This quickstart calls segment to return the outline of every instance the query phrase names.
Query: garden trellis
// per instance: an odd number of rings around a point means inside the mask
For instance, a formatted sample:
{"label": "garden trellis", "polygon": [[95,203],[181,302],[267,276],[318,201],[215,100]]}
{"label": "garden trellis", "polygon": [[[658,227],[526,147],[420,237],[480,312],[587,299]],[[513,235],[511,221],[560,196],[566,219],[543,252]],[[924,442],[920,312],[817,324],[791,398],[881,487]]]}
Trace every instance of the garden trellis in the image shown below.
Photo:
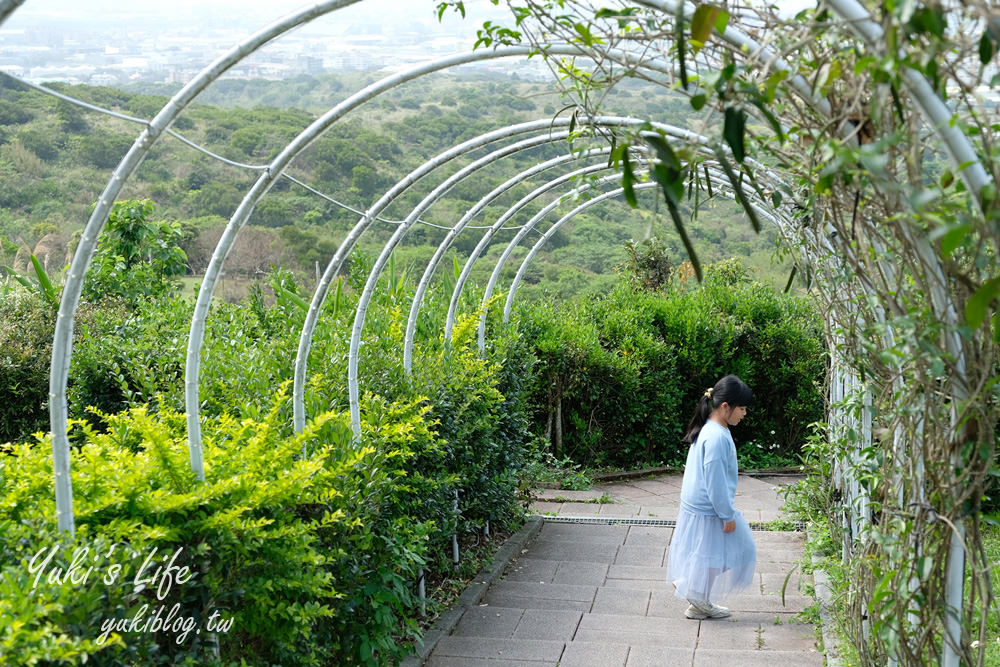
{"label": "garden trellis", "polygon": [[[946,105],[947,82],[967,84],[963,58],[972,57],[972,40],[956,45],[943,81],[928,80],[927,65],[909,57],[899,37],[902,26],[921,39],[955,39],[947,25],[921,32],[890,12],[880,25],[854,0],[829,0],[802,25],[740,8],[746,26],[711,24],[689,59],[698,81],[720,80],[725,69],[739,63],[720,88],[702,94],[726,113],[726,140],[634,119],[604,117],[585,93],[573,118],[546,119],[498,129],[443,151],[399,182],[363,213],[326,267],[312,299],[295,356],[293,427],[300,432],[306,423],[303,395],[311,340],[327,292],[354,245],[392,203],[446,163],[480,149],[491,150],[434,187],[401,222],[372,269],[356,311],[347,381],[354,434],[360,434],[358,367],[366,307],[393,248],[448,189],[504,157],[568,138],[592,142],[581,152],[541,162],[488,193],[453,226],[425,270],[408,318],[402,364],[410,371],[416,323],[424,291],[451,242],[486,205],[544,170],[581,160],[584,166],[551,180],[512,206],[485,233],[460,274],[443,328],[450,339],[462,290],[476,261],[494,235],[534,200],[578,179],[591,179],[565,196],[591,195],[549,227],[524,259],[508,292],[503,320],[508,318],[518,282],[539,247],[568,219],[600,201],[667,184],[653,179],[602,192],[618,176],[598,177],[611,151],[592,143],[615,132],[633,144],[611,162],[636,160],[655,172],[665,155],[643,141],[651,135],[688,150],[691,181],[704,169],[704,185],[738,199],[748,212],[775,225],[813,278],[827,313],[828,339],[832,353],[828,434],[837,458],[833,483],[843,495],[843,556],[859,569],[855,601],[865,659],[912,664],[933,655],[950,667],[974,655],[962,627],[993,595],[978,538],[977,507],[995,451],[996,399],[990,395],[996,359],[988,312],[1000,292],[996,182],[991,130],[971,84],[961,87],[959,112]],[[266,27],[213,62],[172,98],[152,120],[127,117],[146,126],[111,176],[84,231],[66,280],[53,343],[50,401],[58,527],[74,532],[66,399],[74,319],[88,265],[111,208],[125,183],[163,134],[260,176],[236,209],[210,261],[192,318],[185,371],[188,436],[192,471],[203,481],[198,391],[201,344],[215,286],[233,241],[277,179],[286,178],[340,206],[340,200],[284,173],[302,151],[345,115],[396,85],[467,62],[541,54],[561,76],[569,94],[597,88],[596,79],[573,79],[578,57],[610,81],[626,72],[688,89],[684,27],[705,26],[704,5],[641,0],[599,16],[585,3],[563,2],[581,21],[554,20],[548,1],[527,2],[517,37],[484,30],[487,46],[509,41],[511,45],[458,54],[388,77],[354,94],[306,127],[269,165],[246,165],[223,159],[179,135],[170,126],[207,86],[254,51],[301,25],[359,1],[341,0],[313,4]],[[734,152],[729,120],[747,112],[797,141],[758,142],[762,157],[756,162]],[[978,37],[982,65],[988,64],[1000,40],[988,7],[947,5],[910,8],[910,12],[949,10]],[[962,188],[923,184],[919,153],[923,136],[936,138]],[[483,300],[478,346],[484,351],[486,310],[502,269],[518,243],[565,202],[560,198],[532,216],[497,261]],[[886,160],[865,149],[859,135],[866,122],[908,137],[907,141],[881,145]],[[876,77],[860,55],[883,59],[896,69]],[[863,564],[863,554],[887,565],[887,580]],[[0,0],[0,25],[23,1]],[[859,80],[859,88],[839,88],[834,71]],[[875,599],[877,586],[895,586],[907,593]],[[646,28],[659,53],[650,56],[640,37]],[[962,595],[968,557],[972,559],[970,596]],[[973,261],[956,262],[955,254],[966,241]],[[880,541],[896,539],[900,557],[890,556]],[[885,617],[877,623],[859,621],[866,613]],[[835,44],[854,35],[851,51]],[[770,89],[770,100],[759,97],[762,82]],[[899,54],[885,51],[886,42],[899,46]]]}

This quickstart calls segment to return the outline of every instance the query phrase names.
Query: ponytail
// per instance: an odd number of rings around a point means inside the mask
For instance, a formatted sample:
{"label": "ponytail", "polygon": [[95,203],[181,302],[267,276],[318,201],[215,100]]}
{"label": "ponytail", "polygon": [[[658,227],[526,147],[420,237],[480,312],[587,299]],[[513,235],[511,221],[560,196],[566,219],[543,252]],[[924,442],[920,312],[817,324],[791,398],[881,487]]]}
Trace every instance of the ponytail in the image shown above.
{"label": "ponytail", "polygon": [[695,443],[702,428],[708,420],[713,410],[724,402],[734,407],[747,406],[752,402],[752,390],[738,377],[734,375],[727,375],[721,379],[712,387],[706,390],[700,397],[683,441],[689,443]]}
{"label": "ponytail", "polygon": [[689,443],[695,442],[702,428],[709,418],[715,406],[711,394],[711,389],[702,394],[696,407],[688,427],[687,434],[684,436],[683,441]]}

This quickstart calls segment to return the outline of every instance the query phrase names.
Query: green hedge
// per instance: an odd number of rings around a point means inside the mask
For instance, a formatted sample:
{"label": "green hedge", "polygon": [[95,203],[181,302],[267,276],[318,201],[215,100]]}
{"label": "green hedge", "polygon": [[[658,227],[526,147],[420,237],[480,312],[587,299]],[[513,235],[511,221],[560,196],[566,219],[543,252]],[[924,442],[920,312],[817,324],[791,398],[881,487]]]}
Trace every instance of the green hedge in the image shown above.
{"label": "green hedge", "polygon": [[681,440],[699,396],[721,376],[735,372],[753,388],[756,400],[735,435],[743,459],[760,465],[796,459],[808,425],[823,418],[823,384],[827,365],[820,318],[807,300],[776,293],[772,288],[749,280],[729,262],[708,269],[704,285],[695,286],[676,280],[659,293],[637,289],[624,281],[605,298],[559,305],[541,303],[524,306],[518,326],[538,357],[537,380],[530,401],[535,407],[534,430],[557,442],[556,409],[561,402],[562,442],[554,445],[557,456],[568,456],[580,463],[636,468],[648,463],[683,464],[686,448]]}
{"label": "green hedge", "polygon": [[[275,409],[261,421],[223,417],[206,422],[204,436],[206,483],[198,484],[189,468],[183,415],[163,410],[153,417],[143,409],[105,418],[109,431],[100,434],[85,426],[86,445],[73,451],[72,464],[77,535],[73,542],[56,535],[50,444],[16,446],[0,459],[0,568],[4,571],[0,607],[0,663],[17,664],[58,661],[107,665],[216,664],[206,624],[214,610],[233,622],[228,632],[219,635],[222,663],[264,665],[390,664],[409,651],[400,638],[416,637],[414,580],[424,561],[432,524],[421,519],[420,493],[441,483],[410,471],[415,460],[433,461],[444,456],[426,418],[427,407],[368,398],[365,403],[362,441],[353,444],[347,414],[330,412],[317,417],[298,438],[284,437]],[[168,610],[174,605],[203,632],[112,632],[107,624],[134,617],[143,604]],[[135,586],[133,577],[153,547],[161,554],[177,554],[176,565],[190,567],[194,577],[169,587]],[[89,547],[84,566],[96,569],[86,582],[51,582],[43,575],[36,589],[32,556],[57,546],[57,553],[42,573],[68,567],[75,547]],[[122,566],[122,577],[110,584],[103,579],[115,562]],[[303,442],[311,450],[310,460],[300,460]],[[107,558],[112,543],[119,547]]]}

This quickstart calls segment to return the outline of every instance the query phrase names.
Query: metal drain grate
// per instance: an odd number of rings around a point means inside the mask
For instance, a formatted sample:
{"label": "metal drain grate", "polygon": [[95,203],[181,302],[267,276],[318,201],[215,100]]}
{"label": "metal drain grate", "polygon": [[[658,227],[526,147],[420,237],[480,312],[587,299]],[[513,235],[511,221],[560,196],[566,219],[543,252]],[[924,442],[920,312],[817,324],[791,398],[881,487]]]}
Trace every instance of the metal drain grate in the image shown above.
{"label": "metal drain grate", "polygon": [[[676,526],[676,520],[644,518],[640,517],[583,516],[557,516],[534,514],[528,518],[537,518],[549,523],[564,523],[602,525],[634,525],[672,527]],[[752,531],[765,532],[774,532],[767,522],[748,522]],[[792,523],[794,532],[805,532],[805,524],[801,522]]]}

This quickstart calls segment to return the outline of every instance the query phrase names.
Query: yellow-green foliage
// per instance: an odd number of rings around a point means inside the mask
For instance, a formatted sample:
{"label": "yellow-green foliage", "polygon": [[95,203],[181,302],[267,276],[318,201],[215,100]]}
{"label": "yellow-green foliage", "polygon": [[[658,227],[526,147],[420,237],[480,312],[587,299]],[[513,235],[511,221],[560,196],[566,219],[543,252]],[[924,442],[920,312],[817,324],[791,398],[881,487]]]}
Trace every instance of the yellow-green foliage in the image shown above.
{"label": "yellow-green foliage", "polygon": [[[413,586],[432,524],[421,520],[411,498],[413,485],[427,490],[434,482],[406,473],[415,458],[434,458],[436,448],[423,407],[366,397],[362,441],[353,443],[347,414],[329,412],[314,419],[300,437],[287,436],[278,418],[281,393],[273,410],[260,421],[223,416],[204,424],[205,484],[198,483],[189,467],[183,414],[163,411],[153,417],[141,407],[119,415],[101,415],[109,429],[99,434],[81,422],[82,441],[71,456],[77,536],[71,541],[56,533],[50,441],[13,447],[0,461],[0,590],[0,664],[83,663],[104,665],[161,664],[215,664],[209,632],[188,632],[180,642],[178,632],[109,632],[101,645],[102,624],[133,617],[142,604],[169,609],[175,604],[202,629],[214,610],[233,621],[228,632],[219,634],[222,661],[262,665],[388,664],[405,654],[399,635],[415,635]],[[33,590],[37,568],[30,571],[33,556],[61,544],[45,572],[68,567],[75,547],[88,547],[95,559],[113,544],[119,545],[110,559],[100,558],[87,582],[41,580]],[[133,576],[154,546],[160,554],[177,553],[177,566],[188,566],[194,577],[173,585],[161,600],[154,585],[134,586]],[[110,584],[101,578],[117,562],[126,576]],[[311,456],[300,460],[304,443]]]}

